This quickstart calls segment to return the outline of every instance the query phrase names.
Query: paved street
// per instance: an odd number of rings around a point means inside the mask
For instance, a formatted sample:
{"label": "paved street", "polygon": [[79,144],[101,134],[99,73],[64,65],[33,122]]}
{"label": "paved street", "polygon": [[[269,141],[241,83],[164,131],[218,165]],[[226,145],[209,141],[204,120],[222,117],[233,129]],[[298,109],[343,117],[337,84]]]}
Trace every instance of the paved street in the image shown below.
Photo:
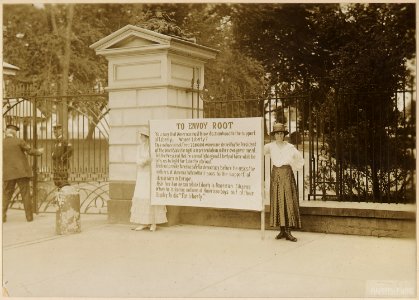
{"label": "paved street", "polygon": [[131,226],[108,224],[105,215],[82,215],[82,233],[58,237],[55,233],[55,214],[39,214],[33,223],[24,222],[24,211],[10,210],[8,216],[8,222],[3,225],[3,282],[10,296],[17,297],[326,297],[416,297],[416,242],[412,239],[383,238],[302,232],[294,233],[300,240],[296,243],[274,239],[276,232],[267,230],[263,241],[259,230],[184,225],[161,227],[155,232],[130,230]]}

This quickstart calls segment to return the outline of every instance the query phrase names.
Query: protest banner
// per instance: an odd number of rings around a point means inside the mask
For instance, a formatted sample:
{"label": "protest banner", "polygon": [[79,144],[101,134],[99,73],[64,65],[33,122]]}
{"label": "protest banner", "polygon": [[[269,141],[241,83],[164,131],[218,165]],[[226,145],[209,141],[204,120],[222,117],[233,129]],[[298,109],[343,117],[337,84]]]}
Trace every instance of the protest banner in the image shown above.
{"label": "protest banner", "polygon": [[190,206],[239,209],[263,211],[263,127],[262,118],[218,118],[216,119],[184,119],[150,120],[150,148],[152,161],[151,166],[151,204],[158,205]]}

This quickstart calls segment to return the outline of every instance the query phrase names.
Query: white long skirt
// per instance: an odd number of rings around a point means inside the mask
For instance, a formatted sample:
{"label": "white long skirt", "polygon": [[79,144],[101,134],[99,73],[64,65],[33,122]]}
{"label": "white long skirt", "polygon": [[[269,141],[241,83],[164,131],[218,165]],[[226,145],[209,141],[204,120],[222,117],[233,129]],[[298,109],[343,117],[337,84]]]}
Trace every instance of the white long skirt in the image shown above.
{"label": "white long skirt", "polygon": [[166,211],[167,212],[166,206],[162,205],[151,205],[150,186],[150,166],[145,167],[137,169],[137,176],[135,188],[134,193],[132,200],[130,222],[134,223],[147,225],[150,224],[159,224],[168,222],[167,221]]}

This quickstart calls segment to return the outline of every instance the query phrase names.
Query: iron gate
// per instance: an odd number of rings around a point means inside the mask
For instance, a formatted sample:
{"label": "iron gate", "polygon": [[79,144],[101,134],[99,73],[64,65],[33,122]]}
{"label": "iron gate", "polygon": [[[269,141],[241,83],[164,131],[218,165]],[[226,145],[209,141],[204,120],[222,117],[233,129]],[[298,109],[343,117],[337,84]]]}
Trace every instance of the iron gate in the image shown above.
{"label": "iron gate", "polygon": [[[109,153],[108,94],[102,91],[92,91],[71,95],[60,96],[55,93],[44,95],[39,95],[33,86],[25,85],[13,86],[7,86],[3,99],[3,128],[8,124],[15,124],[21,128],[17,135],[36,148],[44,148],[43,156],[37,157],[29,156],[30,163],[33,167],[32,196],[36,212],[53,210],[56,188],[52,182],[53,173],[52,166],[52,149],[55,137],[52,129],[55,124],[59,123],[63,125],[64,136],[73,146],[73,154],[70,159],[69,182],[79,190],[81,197],[81,212],[104,213],[107,209],[106,204],[109,197],[108,185],[109,161]],[[16,192],[11,201],[11,207],[22,208],[20,194]]]}

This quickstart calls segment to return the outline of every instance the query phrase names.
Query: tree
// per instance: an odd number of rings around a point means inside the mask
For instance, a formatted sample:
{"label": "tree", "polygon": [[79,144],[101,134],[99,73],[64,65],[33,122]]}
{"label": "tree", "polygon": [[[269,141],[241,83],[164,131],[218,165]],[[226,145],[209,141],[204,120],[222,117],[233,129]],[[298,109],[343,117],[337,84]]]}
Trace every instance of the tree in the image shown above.
{"label": "tree", "polygon": [[[161,33],[191,40],[195,40],[199,43],[220,50],[219,58],[207,68],[206,87],[212,96],[217,98],[228,93],[233,95],[244,94],[246,90],[258,92],[266,88],[264,81],[264,70],[258,61],[233,48],[234,41],[228,14],[232,11],[228,4],[147,4],[136,3],[132,4],[98,4],[46,5],[42,8],[37,8],[32,5],[5,5],[4,29],[5,46],[4,57],[11,63],[18,65],[25,71],[20,73],[18,79],[38,83],[42,89],[49,90],[41,84],[58,86],[57,78],[61,77],[62,86],[68,85],[69,90],[76,91],[85,85],[94,85],[97,80],[106,80],[106,63],[102,57],[96,55],[88,46],[103,37],[128,24],[132,24]],[[62,73],[68,69],[68,75]],[[32,51],[24,51],[27,47]]]}
{"label": "tree", "polygon": [[[336,54],[339,58],[331,72],[333,87],[339,103],[335,103],[333,107],[340,107],[345,120],[333,120],[335,131],[327,139],[331,149],[336,149],[333,153],[337,158],[342,170],[353,167],[359,170],[365,170],[364,174],[372,180],[371,184],[374,199],[382,199],[383,193],[389,197],[394,186],[390,178],[399,177],[402,186],[414,179],[406,172],[414,161],[413,156],[408,154],[404,145],[400,144],[401,140],[411,140],[411,132],[400,130],[400,125],[404,123],[401,112],[397,108],[396,91],[407,87],[406,80],[410,81],[406,66],[406,61],[414,56],[415,51],[413,15],[411,5],[404,6],[392,5],[356,5],[348,6],[346,15],[347,33],[351,37],[344,46],[337,49]],[[338,146],[339,141],[348,143],[346,147]],[[338,135],[339,139],[331,138]],[[359,140],[368,142],[358,143]],[[402,35],[404,39],[400,41]]]}
{"label": "tree", "polygon": [[[231,16],[238,47],[260,61],[271,75],[272,84],[283,83],[290,83],[304,87],[316,87],[329,89],[344,84],[353,87],[365,82],[376,85],[381,84],[397,86],[406,78],[406,60],[415,56],[415,25],[414,21],[415,9],[413,4],[356,4],[352,5],[326,4],[274,4],[252,5],[241,4]],[[392,75],[382,74],[383,69],[391,72]],[[393,76],[391,83],[386,76]]]}
{"label": "tree", "polygon": [[[43,34],[48,25],[45,15],[32,5],[4,5],[3,41],[5,46],[3,50],[3,54],[4,60],[20,67],[21,71],[16,76],[19,81],[25,82],[29,82],[39,77],[43,73],[43,69],[48,66],[49,56],[45,46],[47,39]],[[39,32],[39,36],[35,35],[34,32]],[[44,47],[40,46],[44,43]]]}
{"label": "tree", "polygon": [[[400,116],[400,112],[395,106],[395,90],[407,88],[412,77],[407,68],[407,61],[415,58],[415,5],[411,3],[397,4],[288,4],[241,5],[232,17],[238,47],[245,50],[250,56],[257,58],[271,75],[271,85],[288,85],[294,88],[287,93],[293,93],[310,90],[311,96],[311,106],[318,112],[327,112],[321,116],[333,129],[328,132],[327,143],[342,174],[348,168],[355,167],[359,170],[368,167],[372,181],[373,198],[379,199],[383,190],[383,178],[400,170],[406,170],[412,156],[401,155],[407,151],[393,138],[412,140],[412,131],[403,133],[398,129],[404,121]],[[379,162],[384,160],[380,147],[386,147],[399,158],[385,165]],[[353,158],[357,156],[356,139],[365,141],[364,158],[354,162]],[[338,147],[339,140],[347,143],[348,147]],[[362,124],[359,119],[359,110],[362,110]],[[300,109],[305,109],[310,104],[306,102]],[[414,129],[414,123],[407,127]],[[359,127],[368,129],[359,131]]]}

